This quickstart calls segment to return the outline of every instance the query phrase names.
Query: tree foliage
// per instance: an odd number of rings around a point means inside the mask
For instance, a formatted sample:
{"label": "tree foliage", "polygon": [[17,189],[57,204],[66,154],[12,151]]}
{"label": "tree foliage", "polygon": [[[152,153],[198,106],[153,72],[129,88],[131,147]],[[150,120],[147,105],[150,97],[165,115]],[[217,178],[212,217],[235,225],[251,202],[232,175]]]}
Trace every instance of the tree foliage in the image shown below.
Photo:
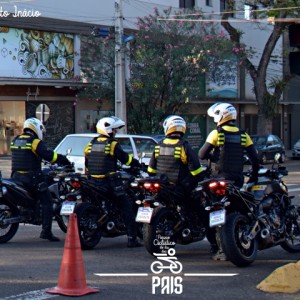
{"label": "tree foliage", "polygon": [[[257,24],[262,23],[259,21],[268,20],[271,22],[273,27],[268,38],[265,43],[263,49],[258,65],[256,65],[251,61],[251,57],[245,57],[240,61],[249,73],[253,82],[253,89],[258,107],[258,118],[257,131],[259,134],[272,133],[272,119],[277,112],[278,104],[283,92],[293,75],[287,72],[281,76],[273,77],[271,81],[267,81],[267,71],[277,43],[289,26],[294,23],[293,18],[299,18],[299,1],[280,0],[278,1],[257,1],[253,2],[253,7],[262,8],[255,11],[255,15],[257,20]],[[234,27],[230,21],[230,16],[229,12],[235,11],[237,6],[240,2],[233,0],[228,0],[226,10],[222,16],[222,25],[229,34],[232,41],[238,48],[246,46],[241,41],[242,34],[237,27]],[[247,5],[252,3],[248,1]]]}
{"label": "tree foliage", "polygon": [[[207,19],[203,22],[198,22],[200,11],[193,11],[183,20],[179,14],[171,15],[171,9],[164,10],[161,14],[156,8],[154,14],[138,19],[138,29],[135,35],[134,43],[125,45],[130,57],[130,76],[126,84],[127,122],[128,131],[132,133],[159,133],[161,129],[161,121],[170,114],[181,114],[186,112],[187,104],[193,101],[201,101],[205,96],[206,91],[205,82],[208,76],[213,77],[217,80],[225,80],[231,70],[236,70],[236,64],[232,62],[233,53],[242,57],[247,55],[242,47],[234,47],[232,43],[219,24]],[[91,99],[95,99],[100,103],[104,100],[114,101],[114,37],[110,36],[104,39],[90,37],[82,43],[81,60],[82,78],[91,85],[81,91],[79,96]]]}
{"label": "tree foliage", "polygon": [[[153,15],[138,19],[138,31],[135,37],[135,43],[131,48],[131,75],[130,79],[131,95],[128,105],[131,112],[128,116],[130,123],[136,128],[141,128],[145,132],[158,132],[160,121],[170,114],[177,114],[184,113],[187,108],[186,104],[192,101],[201,101],[205,96],[205,82],[209,74],[221,75],[225,78],[231,69],[236,67],[231,60],[234,49],[232,43],[228,38],[219,25],[209,20],[205,22],[198,22],[198,17],[201,12],[191,12],[184,21],[179,14],[171,15],[171,8],[160,13],[156,8]],[[239,49],[239,54],[244,56],[243,49]]]}

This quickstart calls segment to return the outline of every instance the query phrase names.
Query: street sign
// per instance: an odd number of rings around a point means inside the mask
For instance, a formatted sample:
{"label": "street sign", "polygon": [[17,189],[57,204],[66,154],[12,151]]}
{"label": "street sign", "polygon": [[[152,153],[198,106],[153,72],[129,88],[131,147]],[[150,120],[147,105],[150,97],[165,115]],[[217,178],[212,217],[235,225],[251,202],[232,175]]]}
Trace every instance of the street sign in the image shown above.
{"label": "street sign", "polygon": [[36,109],[36,117],[43,123],[48,120],[48,119],[50,115],[50,111],[49,107],[45,104],[39,104],[37,108]]}

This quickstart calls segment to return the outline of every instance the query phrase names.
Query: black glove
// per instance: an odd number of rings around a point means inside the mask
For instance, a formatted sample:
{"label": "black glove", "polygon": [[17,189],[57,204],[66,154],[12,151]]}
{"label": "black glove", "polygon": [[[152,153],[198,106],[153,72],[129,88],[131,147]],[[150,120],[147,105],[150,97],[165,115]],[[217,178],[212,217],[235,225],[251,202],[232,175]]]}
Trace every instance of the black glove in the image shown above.
{"label": "black glove", "polygon": [[58,153],[58,157],[56,162],[60,165],[66,166],[70,166],[71,168],[72,164],[69,160],[68,160],[66,156],[59,154]]}
{"label": "black glove", "polygon": [[131,163],[130,166],[134,168],[141,168],[142,167],[138,160],[133,158]]}
{"label": "black glove", "polygon": [[247,183],[257,183],[258,177],[257,176],[251,175],[249,178]]}

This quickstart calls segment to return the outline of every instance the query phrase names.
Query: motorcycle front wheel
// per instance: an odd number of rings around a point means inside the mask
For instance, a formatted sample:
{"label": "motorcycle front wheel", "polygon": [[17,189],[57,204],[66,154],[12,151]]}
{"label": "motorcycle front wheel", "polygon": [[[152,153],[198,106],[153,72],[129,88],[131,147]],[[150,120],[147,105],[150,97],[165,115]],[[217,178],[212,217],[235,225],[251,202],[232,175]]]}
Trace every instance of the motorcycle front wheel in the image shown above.
{"label": "motorcycle front wheel", "polygon": [[286,223],[285,240],[281,245],[281,247],[285,250],[290,253],[296,253],[300,252],[300,216],[298,215],[297,219],[290,220]]}
{"label": "motorcycle front wheel", "polygon": [[174,229],[177,222],[172,211],[166,208],[157,208],[152,217],[151,224],[144,224],[143,231],[143,237],[144,245],[146,249],[150,254],[155,256],[154,253],[159,253],[166,252],[170,248],[174,248],[176,244],[174,238]]}
{"label": "motorcycle front wheel", "polygon": [[5,224],[5,219],[10,218],[17,217],[18,215],[18,209],[10,203],[9,202],[4,200],[5,199],[0,199],[0,243],[5,243],[12,239],[15,235],[18,230],[19,227],[19,223]]}
{"label": "motorcycle front wheel", "polygon": [[245,267],[249,265],[256,259],[257,251],[257,243],[256,239],[249,240],[245,238],[248,234],[250,228],[250,224],[249,219],[245,216],[241,214],[237,213],[232,213],[227,216],[227,219],[221,230],[221,241],[224,252],[228,260],[238,267]]}
{"label": "motorcycle front wheel", "polygon": [[79,236],[81,244],[81,249],[86,250],[93,249],[99,242],[102,236],[102,232],[98,226],[97,221],[102,215],[98,208],[92,204],[84,202],[76,206],[74,213],[76,213],[78,222],[78,226]]}

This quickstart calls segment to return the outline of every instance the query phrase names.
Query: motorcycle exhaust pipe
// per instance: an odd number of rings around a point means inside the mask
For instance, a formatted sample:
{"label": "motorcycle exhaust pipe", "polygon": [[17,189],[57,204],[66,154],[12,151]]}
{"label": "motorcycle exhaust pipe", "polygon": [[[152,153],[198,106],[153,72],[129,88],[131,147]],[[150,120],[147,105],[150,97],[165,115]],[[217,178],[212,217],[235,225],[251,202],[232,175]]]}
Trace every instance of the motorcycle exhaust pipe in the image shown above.
{"label": "motorcycle exhaust pipe", "polygon": [[187,228],[183,230],[182,233],[182,237],[185,238],[189,237],[191,234],[191,233],[190,229]]}
{"label": "motorcycle exhaust pipe", "polygon": [[269,235],[270,234],[268,229],[264,228],[263,230],[262,228],[261,234],[261,238],[266,239]]}
{"label": "motorcycle exhaust pipe", "polygon": [[115,223],[111,221],[107,223],[107,229],[108,231],[112,231],[115,230]]}

